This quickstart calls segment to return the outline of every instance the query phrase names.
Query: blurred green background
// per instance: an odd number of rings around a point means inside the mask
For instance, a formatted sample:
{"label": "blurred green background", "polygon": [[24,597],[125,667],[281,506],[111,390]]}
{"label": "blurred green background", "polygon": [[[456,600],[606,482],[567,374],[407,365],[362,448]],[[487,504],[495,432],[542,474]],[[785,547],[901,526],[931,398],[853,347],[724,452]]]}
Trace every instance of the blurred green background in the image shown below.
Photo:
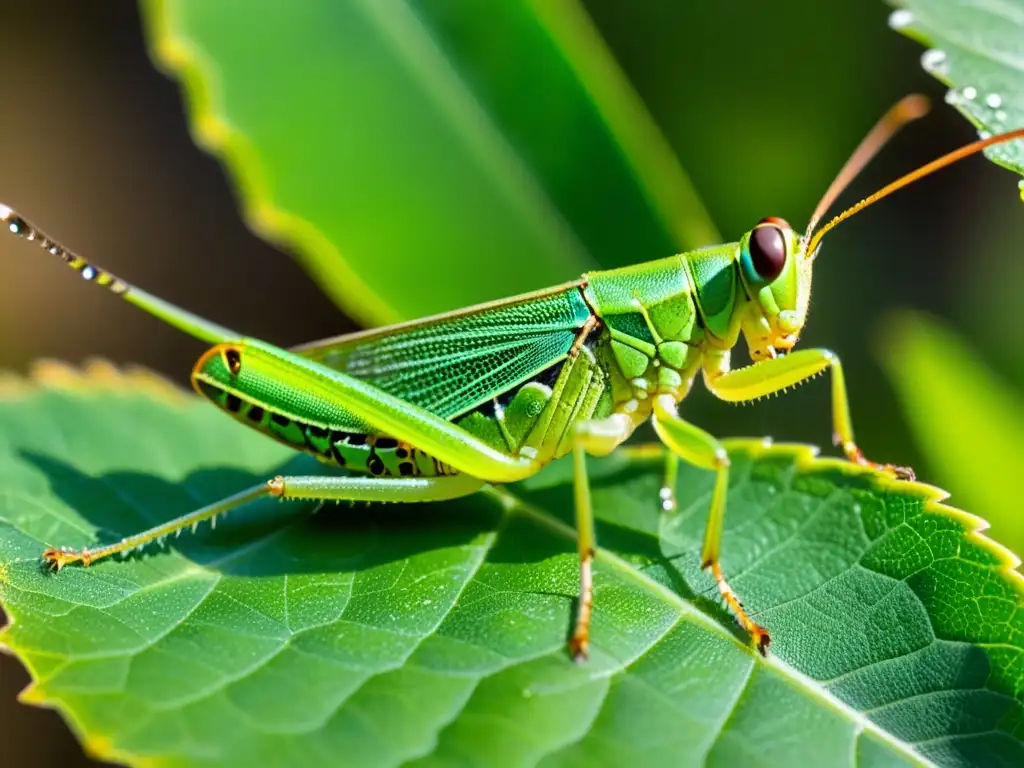
{"label": "blurred green background", "polygon": [[[357,328],[326,299],[294,261],[248,232],[238,216],[232,187],[218,161],[196,149],[189,136],[178,85],[153,69],[144,44],[138,10],[132,2],[84,3],[71,0],[2,1],[0,7],[0,60],[6,87],[0,130],[0,197],[70,246],[139,285],[214,320],[280,344],[292,344]],[[975,135],[965,121],[942,103],[943,89],[919,68],[920,47],[887,28],[888,6],[880,2],[792,0],[767,7],[756,0],[698,4],[651,0],[589,0],[584,3],[613,53],[669,141],[724,237],[732,241],[764,215],[784,216],[799,229],[838,168],[879,114],[907,92],[924,91],[936,100],[935,113],[898,136],[843,199],[850,202]],[[1002,378],[1020,388],[1024,380],[1024,332],[1016,310],[1024,279],[1024,224],[1014,176],[977,158],[931,178],[851,221],[829,238],[817,266],[812,315],[801,346],[829,346],[844,359],[859,441],[871,458],[915,465],[924,479],[941,485],[918,453],[877,360],[889,310],[906,307],[928,310],[954,326]],[[93,356],[148,365],[183,383],[201,349],[195,342],[76,280],[54,259],[7,259],[0,287],[0,367],[21,371],[40,356],[79,362]],[[721,436],[756,435],[815,443],[829,451],[828,386],[821,382],[744,409],[717,403],[698,388],[684,406],[695,421]],[[13,696],[27,681],[17,663],[0,658],[0,750],[16,765],[74,764],[81,752],[55,714],[16,705]],[[634,253],[630,262],[659,257],[664,253]]]}

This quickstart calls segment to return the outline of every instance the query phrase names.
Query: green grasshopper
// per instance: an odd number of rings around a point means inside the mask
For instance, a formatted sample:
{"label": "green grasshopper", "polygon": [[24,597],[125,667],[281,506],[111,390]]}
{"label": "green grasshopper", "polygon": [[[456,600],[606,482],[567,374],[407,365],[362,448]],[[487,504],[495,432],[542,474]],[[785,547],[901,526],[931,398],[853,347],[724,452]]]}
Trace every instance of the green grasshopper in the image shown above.
{"label": "green grasshopper", "polygon": [[[197,361],[190,377],[196,391],[239,421],[276,440],[350,473],[303,476],[280,476],[114,544],[86,549],[47,549],[42,558],[55,570],[139,548],[264,496],[325,501],[424,502],[464,497],[486,485],[521,481],[555,459],[572,453],[580,577],[578,613],[568,646],[575,660],[587,658],[593,597],[592,566],[596,544],[585,456],[610,454],[649,418],[669,452],[660,503],[672,510],[678,459],[717,473],[702,550],[702,566],[710,568],[725,601],[761,653],[766,653],[770,633],[750,618],[721,571],[719,555],[729,471],[729,456],[716,438],[677,415],[677,404],[685,398],[699,372],[711,393],[728,402],[750,401],[783,390],[827,370],[832,374],[834,438],[850,461],[911,480],[910,469],[867,461],[854,440],[842,367],[832,351],[813,349],[790,353],[805,323],[814,264],[823,235],[846,218],[917,179],[987,146],[1024,135],[1022,130],[970,144],[896,181],[814,230],[839,193],[896,130],[928,109],[923,97],[907,97],[887,113],[862,142],[824,196],[802,237],[780,218],[766,218],[736,243],[709,247],[626,268],[592,272],[563,285],[428,318],[311,343],[288,350],[231,331],[150,295],[67,250],[4,205],[0,215],[11,233],[35,242],[90,281],[211,346]],[[743,335],[754,364],[731,371],[729,353]]]}

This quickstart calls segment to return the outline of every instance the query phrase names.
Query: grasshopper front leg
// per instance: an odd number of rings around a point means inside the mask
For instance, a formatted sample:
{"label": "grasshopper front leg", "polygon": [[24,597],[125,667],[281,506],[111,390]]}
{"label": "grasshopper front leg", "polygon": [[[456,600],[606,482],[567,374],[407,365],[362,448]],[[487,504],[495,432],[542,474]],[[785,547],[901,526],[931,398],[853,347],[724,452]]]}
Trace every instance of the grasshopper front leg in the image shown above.
{"label": "grasshopper front leg", "polygon": [[768,360],[729,372],[708,374],[705,378],[708,389],[717,397],[728,402],[744,402],[775,393],[800,383],[826,370],[832,373],[833,441],[841,446],[849,461],[886,472],[900,479],[913,480],[915,476],[912,468],[887,464],[881,464],[868,460],[855,442],[842,366],[837,356],[829,350],[822,349],[799,350],[786,356]]}

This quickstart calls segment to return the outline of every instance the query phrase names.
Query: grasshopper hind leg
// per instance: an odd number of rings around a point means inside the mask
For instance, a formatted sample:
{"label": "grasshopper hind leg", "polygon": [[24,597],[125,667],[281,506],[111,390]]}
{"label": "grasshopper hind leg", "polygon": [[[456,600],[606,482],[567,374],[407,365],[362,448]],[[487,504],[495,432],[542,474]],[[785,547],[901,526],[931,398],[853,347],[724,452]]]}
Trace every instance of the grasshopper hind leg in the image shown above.
{"label": "grasshopper hind leg", "polygon": [[485,484],[481,480],[462,474],[449,476],[408,478],[402,477],[332,476],[279,476],[229,497],[109,545],[92,548],[73,549],[51,548],[42,553],[44,564],[56,571],[75,563],[85,566],[116,554],[130,552],[190,528],[194,531],[200,523],[208,521],[214,524],[217,518],[247,503],[266,496],[288,499],[308,499],[324,501],[409,502],[424,502],[448,500],[472,494]]}

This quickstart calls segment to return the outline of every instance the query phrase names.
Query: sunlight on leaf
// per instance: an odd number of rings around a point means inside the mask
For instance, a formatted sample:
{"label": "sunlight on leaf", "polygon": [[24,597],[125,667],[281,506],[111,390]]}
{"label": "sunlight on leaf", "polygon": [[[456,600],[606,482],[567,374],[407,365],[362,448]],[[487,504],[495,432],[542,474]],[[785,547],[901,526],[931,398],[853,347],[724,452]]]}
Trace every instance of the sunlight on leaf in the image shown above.
{"label": "sunlight on leaf", "polygon": [[[1019,0],[998,0],[994,2],[978,2],[974,0],[898,0],[899,7],[889,18],[892,27],[930,47],[922,56],[922,67],[950,88],[946,98],[977,127],[981,136],[985,137],[1024,126],[1024,3]],[[1024,175],[1024,141],[1014,141],[985,150],[987,157],[1001,165]]]}
{"label": "sunlight on leaf", "polygon": [[586,665],[571,664],[564,647],[574,608],[577,574],[568,465],[559,462],[527,482],[444,505],[327,508],[313,518],[311,505],[257,504],[209,529],[131,558],[46,575],[37,558],[46,544],[77,546],[115,538],[261,481],[285,465],[298,472],[308,464],[194,399],[108,373],[100,379],[51,366],[44,387],[9,388],[0,410],[5,490],[0,507],[0,598],[13,623],[2,637],[36,680],[24,700],[59,707],[95,754],[138,762],[144,756],[183,765],[304,765],[343,753],[351,765],[393,765],[401,762],[574,765],[604,763],[735,765],[756,753],[760,765],[910,765],[928,758],[942,764],[1019,764],[1023,758],[1020,581],[1010,555],[976,533],[977,519],[938,504],[941,494],[928,486],[896,483],[835,460],[816,460],[809,449],[734,442],[729,446],[734,463],[722,562],[751,610],[774,634],[768,660],[751,651],[697,560],[713,478],[685,467],[679,479],[680,513],[664,517],[656,500],[662,464],[658,451],[634,449],[591,464],[599,538],[593,655]]}
{"label": "sunlight on leaf", "polygon": [[932,317],[907,312],[894,318],[887,327],[882,352],[884,365],[900,399],[920,449],[934,471],[958,502],[972,509],[992,524],[991,535],[1017,553],[1024,552],[1024,522],[1019,509],[1006,501],[1013,498],[1021,464],[1020,458],[1024,433],[1024,400],[990,371],[963,340]]}
{"label": "sunlight on leaf", "polygon": [[380,3],[370,0],[302,2],[281,13],[252,13],[239,1],[151,0],[143,4],[155,59],[184,81],[196,140],[225,159],[238,185],[250,225],[268,238],[290,244],[321,287],[353,317],[371,324],[433,313],[574,279],[587,269],[633,263],[637,254],[660,256],[717,241],[717,234],[661,134],[621,73],[583,11],[573,1],[554,4]]}

